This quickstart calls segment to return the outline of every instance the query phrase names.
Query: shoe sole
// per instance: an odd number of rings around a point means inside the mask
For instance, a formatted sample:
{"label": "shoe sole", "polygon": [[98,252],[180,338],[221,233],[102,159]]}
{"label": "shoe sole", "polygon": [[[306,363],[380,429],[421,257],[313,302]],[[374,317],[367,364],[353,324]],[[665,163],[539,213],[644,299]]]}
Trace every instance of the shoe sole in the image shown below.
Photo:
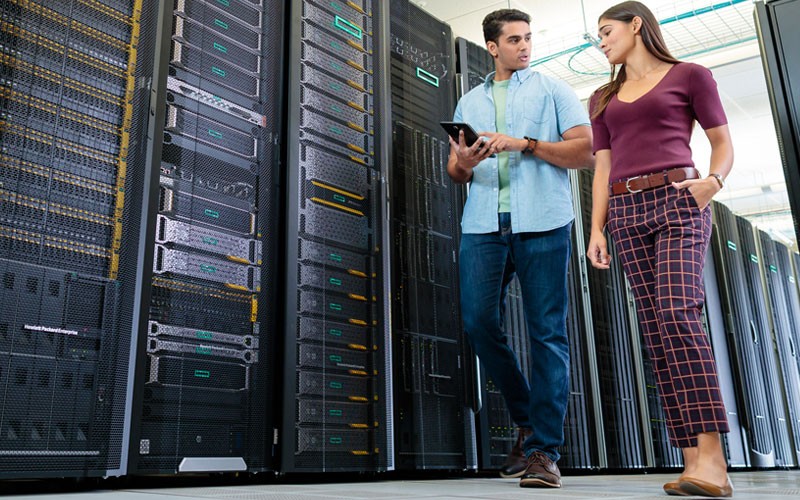
{"label": "shoe sole", "polygon": [[524,475],[526,469],[522,469],[522,470],[514,474],[508,475],[501,472],[499,474],[501,478],[510,479],[514,478],[518,478]]}
{"label": "shoe sole", "polygon": [[676,496],[691,496],[691,494],[684,491],[678,487],[676,488],[664,488],[664,492],[665,491],[667,495]]}
{"label": "shoe sole", "polygon": [[534,478],[529,479],[523,479],[520,483],[520,487],[546,488],[561,488],[561,484],[551,483],[540,479]]}

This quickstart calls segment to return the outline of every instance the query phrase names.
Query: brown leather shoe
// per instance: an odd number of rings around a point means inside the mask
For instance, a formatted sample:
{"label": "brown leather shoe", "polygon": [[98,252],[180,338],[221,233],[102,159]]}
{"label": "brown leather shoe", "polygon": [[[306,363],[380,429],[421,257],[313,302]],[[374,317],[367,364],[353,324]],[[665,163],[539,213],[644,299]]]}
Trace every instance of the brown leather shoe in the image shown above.
{"label": "brown leather shoe", "polygon": [[518,428],[517,439],[500,471],[501,478],[515,478],[519,477],[525,472],[527,465],[527,461],[523,449],[523,445],[525,441],[531,434],[532,430],[528,428]]}
{"label": "brown leather shoe", "polygon": [[541,487],[560,488],[562,484],[560,480],[561,476],[559,468],[548,456],[541,452],[537,451],[532,454],[528,457],[527,467],[521,479],[520,484],[521,487]]}
{"label": "brown leather shoe", "polygon": [[726,484],[721,487],[696,478],[688,477],[682,477],[679,483],[680,489],[690,495],[721,498],[728,498],[733,496],[733,487],[729,477],[726,477]]}
{"label": "brown leather shoe", "polygon": [[680,478],[677,480],[668,482],[663,485],[663,489],[668,495],[677,496],[689,496],[689,493],[684,492],[680,487],[680,482],[682,478]]}

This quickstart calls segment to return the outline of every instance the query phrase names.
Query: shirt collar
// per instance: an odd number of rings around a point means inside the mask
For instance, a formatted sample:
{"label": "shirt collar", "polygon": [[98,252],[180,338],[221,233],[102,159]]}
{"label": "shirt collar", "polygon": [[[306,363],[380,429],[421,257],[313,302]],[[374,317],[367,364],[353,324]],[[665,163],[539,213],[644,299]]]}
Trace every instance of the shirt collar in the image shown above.
{"label": "shirt collar", "polygon": [[[533,70],[529,66],[527,67],[516,71],[511,75],[511,80],[517,80],[518,84],[522,82],[529,78],[533,74]],[[492,83],[496,71],[493,71],[486,76],[484,83],[484,87],[487,92],[490,92]]]}

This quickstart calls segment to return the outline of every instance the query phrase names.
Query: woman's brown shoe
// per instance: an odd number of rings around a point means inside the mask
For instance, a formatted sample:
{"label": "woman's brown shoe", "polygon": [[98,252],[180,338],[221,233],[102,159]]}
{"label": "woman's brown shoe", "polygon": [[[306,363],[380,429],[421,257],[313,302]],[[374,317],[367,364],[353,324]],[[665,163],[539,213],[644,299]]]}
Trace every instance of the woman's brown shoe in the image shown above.
{"label": "woman's brown shoe", "polygon": [[726,477],[726,484],[721,487],[696,478],[688,477],[683,477],[679,482],[680,489],[690,495],[720,498],[728,498],[733,496],[733,487],[729,477]]}

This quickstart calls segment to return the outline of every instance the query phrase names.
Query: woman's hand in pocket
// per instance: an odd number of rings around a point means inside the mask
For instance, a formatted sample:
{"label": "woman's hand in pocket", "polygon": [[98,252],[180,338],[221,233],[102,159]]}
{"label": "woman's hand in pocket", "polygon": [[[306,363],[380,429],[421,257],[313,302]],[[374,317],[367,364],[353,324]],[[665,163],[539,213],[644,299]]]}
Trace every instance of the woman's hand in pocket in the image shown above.
{"label": "woman's hand in pocket", "polygon": [[691,196],[693,197],[698,208],[702,210],[710,203],[713,197],[720,189],[719,184],[715,178],[711,177],[701,179],[692,179],[679,182],[673,182],[672,185],[677,189],[688,189]]}

